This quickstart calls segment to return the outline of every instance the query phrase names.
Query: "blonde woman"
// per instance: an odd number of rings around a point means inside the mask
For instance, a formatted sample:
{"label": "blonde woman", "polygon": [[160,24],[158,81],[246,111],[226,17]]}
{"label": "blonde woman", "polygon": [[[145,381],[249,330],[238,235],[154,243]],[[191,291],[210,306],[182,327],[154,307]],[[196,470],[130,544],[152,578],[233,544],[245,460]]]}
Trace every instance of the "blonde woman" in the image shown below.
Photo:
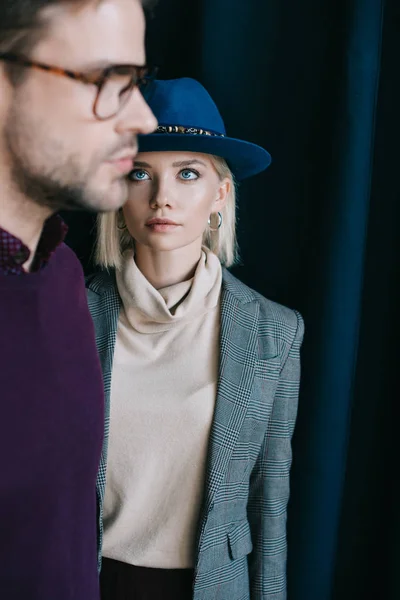
{"label": "blonde woman", "polygon": [[191,78],[156,82],[150,105],[160,124],[156,132],[140,139],[140,151],[130,176],[130,198],[120,213],[99,216],[97,259],[103,270],[88,279],[88,295],[103,371],[106,396],[106,428],[98,485],[102,600],[268,600],[286,599],[286,517],[291,459],[291,438],[296,418],[300,370],[299,354],[304,326],[300,314],[267,300],[232,276],[225,268],[233,265],[237,253],[235,231],[235,182],[264,170],[270,163],[270,155],[259,146],[227,137],[219,112],[205,89]]}

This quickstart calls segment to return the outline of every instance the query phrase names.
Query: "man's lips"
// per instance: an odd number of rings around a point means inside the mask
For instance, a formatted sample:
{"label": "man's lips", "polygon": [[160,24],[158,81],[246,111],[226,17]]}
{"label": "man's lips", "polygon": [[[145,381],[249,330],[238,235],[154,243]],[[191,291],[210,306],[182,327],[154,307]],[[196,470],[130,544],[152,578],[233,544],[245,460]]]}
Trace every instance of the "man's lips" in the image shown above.
{"label": "man's lips", "polygon": [[130,172],[133,168],[134,160],[136,156],[136,152],[130,152],[129,154],[125,154],[107,161],[109,163],[116,167],[119,171],[126,174]]}

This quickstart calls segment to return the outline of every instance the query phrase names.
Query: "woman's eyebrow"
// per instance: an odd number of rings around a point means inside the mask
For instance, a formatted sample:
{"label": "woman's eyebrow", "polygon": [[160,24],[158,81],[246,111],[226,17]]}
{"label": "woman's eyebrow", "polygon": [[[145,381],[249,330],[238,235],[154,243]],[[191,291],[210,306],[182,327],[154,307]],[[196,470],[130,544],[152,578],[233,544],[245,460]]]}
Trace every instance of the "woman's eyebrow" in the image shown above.
{"label": "woman's eyebrow", "polygon": [[197,159],[191,159],[193,160],[188,160],[176,162],[171,166],[176,167],[185,167],[197,164],[201,165],[205,167],[208,166],[203,162]]}
{"label": "woman's eyebrow", "polygon": [[134,162],[134,166],[137,167],[147,168],[151,168],[151,165],[145,162],[135,160]]}
{"label": "woman's eyebrow", "polygon": [[[197,165],[195,164],[201,165],[205,167],[207,166],[205,163],[197,159],[191,159],[193,160],[189,160],[174,162],[171,167],[178,168],[187,167],[193,165]],[[146,162],[142,161],[136,161],[135,159],[134,164],[135,167],[146,168],[153,168],[151,167],[153,166]]]}

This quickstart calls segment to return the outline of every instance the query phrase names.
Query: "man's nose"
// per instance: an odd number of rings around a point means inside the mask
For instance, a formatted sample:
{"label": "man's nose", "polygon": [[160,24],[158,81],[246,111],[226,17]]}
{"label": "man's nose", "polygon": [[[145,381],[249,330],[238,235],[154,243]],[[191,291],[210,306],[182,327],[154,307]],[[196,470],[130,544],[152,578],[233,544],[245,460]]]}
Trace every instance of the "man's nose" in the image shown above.
{"label": "man's nose", "polygon": [[133,132],[137,134],[148,134],[153,132],[158,125],[157,120],[144,98],[140,90],[137,87],[133,92],[129,101],[120,113],[117,125],[117,129],[120,133],[125,132]]}

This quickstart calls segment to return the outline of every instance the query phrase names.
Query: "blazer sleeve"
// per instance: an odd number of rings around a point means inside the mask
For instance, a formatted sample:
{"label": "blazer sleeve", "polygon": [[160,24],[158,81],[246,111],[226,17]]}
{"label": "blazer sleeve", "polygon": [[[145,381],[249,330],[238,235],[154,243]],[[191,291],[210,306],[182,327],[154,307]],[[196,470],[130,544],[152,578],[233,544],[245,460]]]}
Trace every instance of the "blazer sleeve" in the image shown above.
{"label": "blazer sleeve", "polygon": [[251,600],[286,600],[286,575],[287,545],[286,528],[287,506],[289,498],[289,477],[292,458],[291,439],[293,434],[297,413],[300,378],[300,349],[304,332],[304,324],[301,315],[295,311],[297,319],[297,329],[292,341],[281,369],[270,418],[262,447],[251,474],[249,491],[248,514],[253,543],[253,550],[249,557],[249,565]]}

